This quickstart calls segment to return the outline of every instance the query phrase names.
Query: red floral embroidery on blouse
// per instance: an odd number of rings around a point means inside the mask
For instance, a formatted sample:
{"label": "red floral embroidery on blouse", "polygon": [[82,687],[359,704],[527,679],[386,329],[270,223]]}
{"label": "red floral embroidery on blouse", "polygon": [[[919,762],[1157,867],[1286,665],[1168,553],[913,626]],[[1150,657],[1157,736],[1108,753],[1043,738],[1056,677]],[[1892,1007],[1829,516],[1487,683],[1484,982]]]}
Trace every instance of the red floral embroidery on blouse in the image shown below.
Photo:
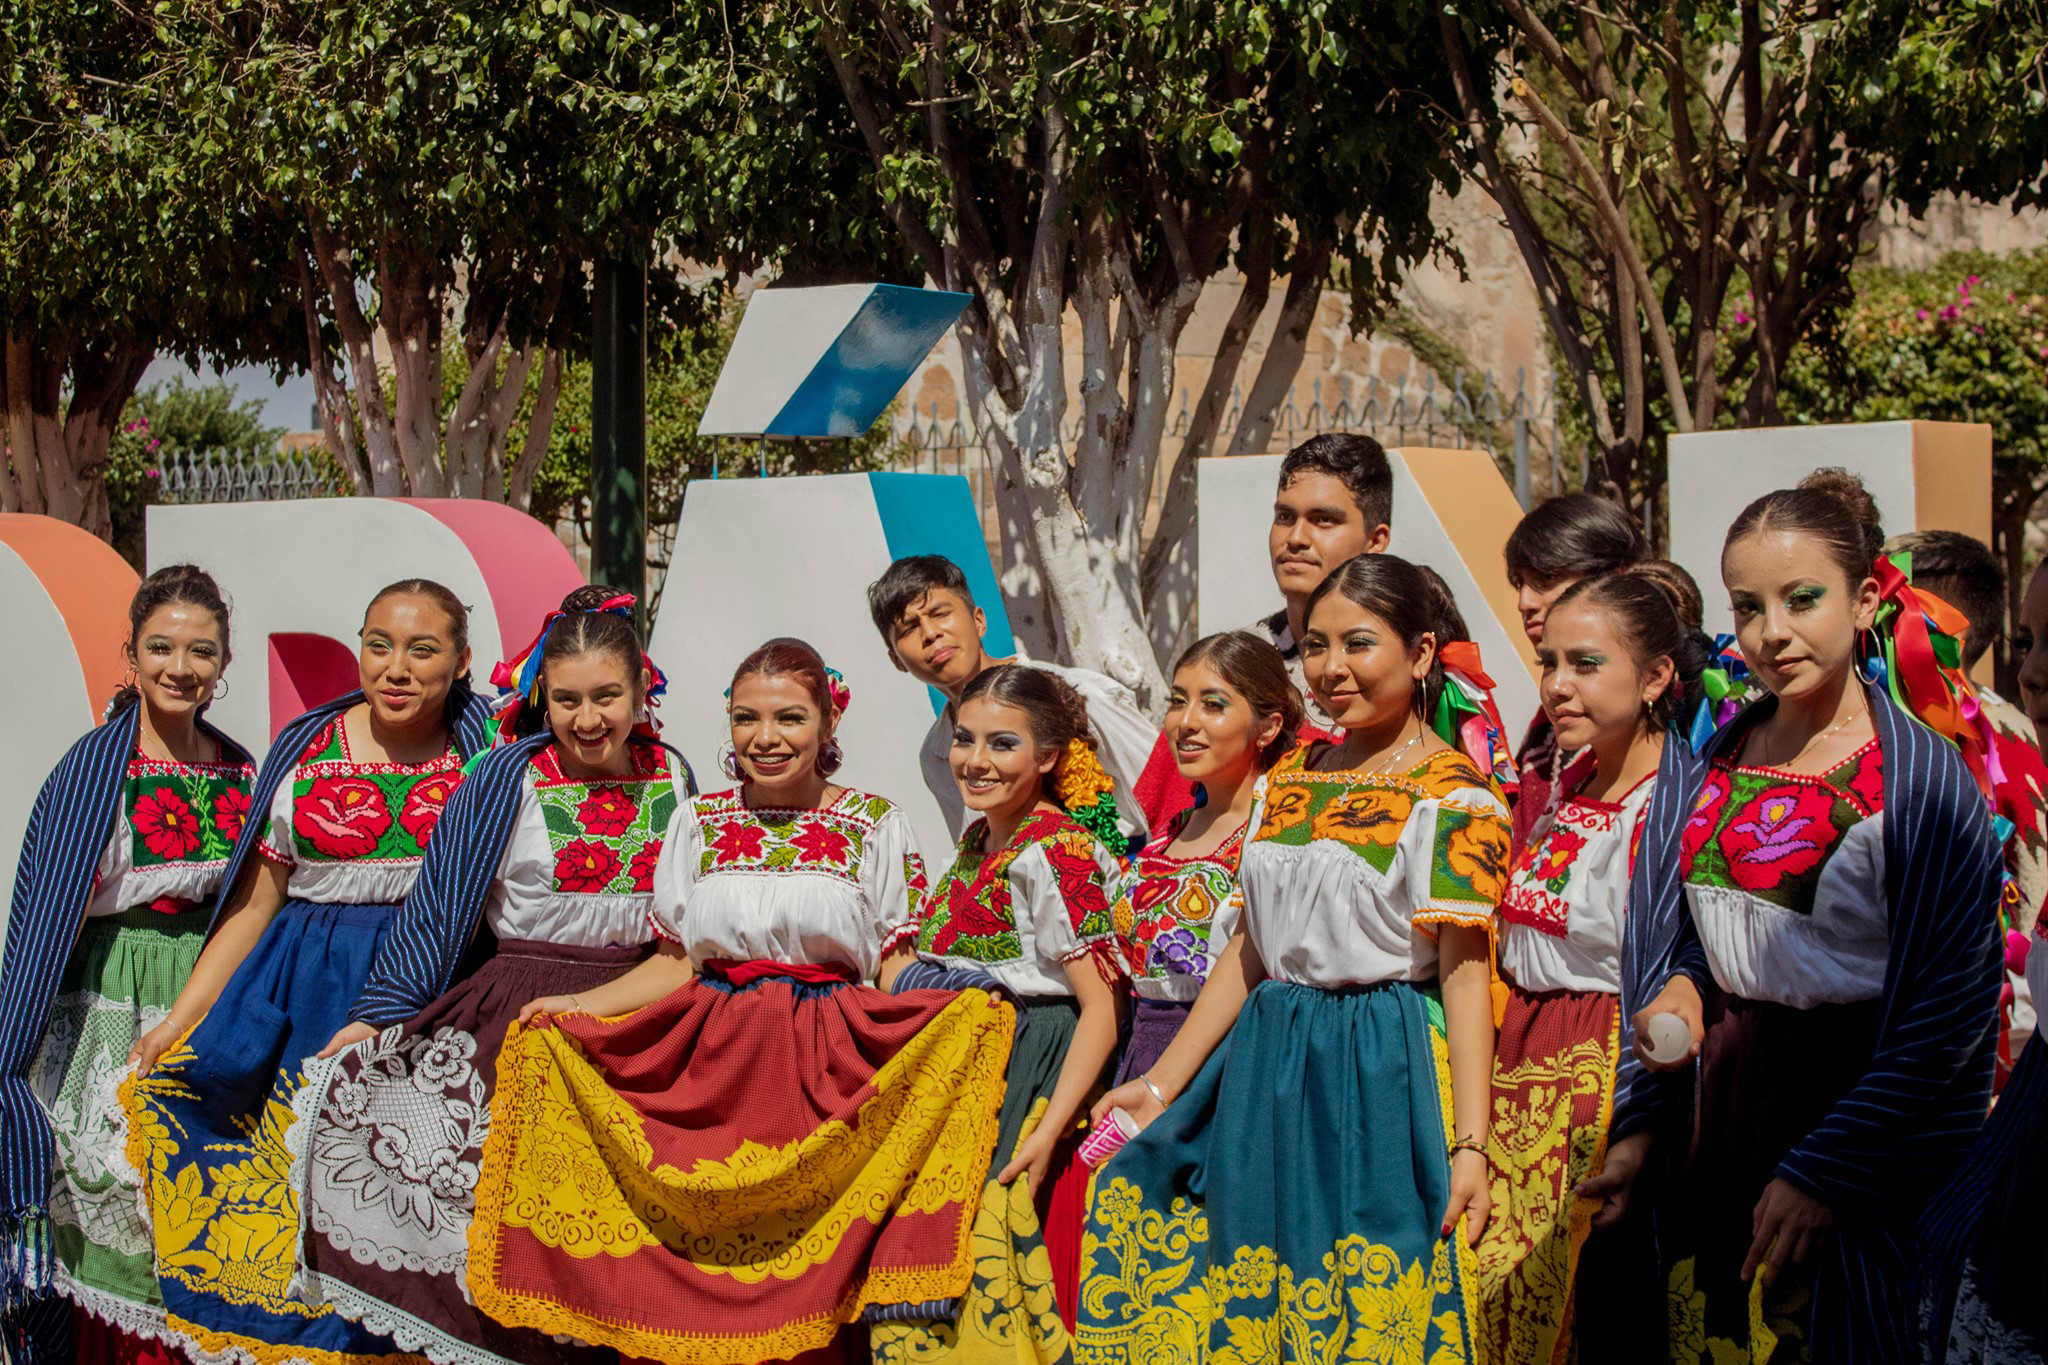
{"label": "red floral embroidery on blouse", "polygon": [[1100,869],[1091,857],[1076,851],[1063,840],[1055,840],[1043,844],[1048,862],[1056,874],[1062,897],[1074,929],[1081,934],[1106,924],[1110,917],[1110,909]]}
{"label": "red floral embroidery on blouse", "polygon": [[314,779],[294,803],[294,826],[320,854],[333,859],[352,859],[372,854],[393,821],[382,788],[368,779],[328,776]]}
{"label": "red floral embroidery on blouse", "polygon": [[422,847],[427,844],[449,800],[460,781],[460,774],[447,774],[433,777],[412,787],[399,815],[400,826]]}
{"label": "red floral embroidery on blouse", "polygon": [[850,857],[852,845],[846,834],[821,822],[809,822],[789,841],[798,852],[798,865],[822,862],[836,864]]}
{"label": "red floral embroidery on blouse", "polygon": [[133,822],[151,853],[167,860],[181,860],[198,848],[202,841],[198,820],[188,803],[170,788],[161,788],[137,800],[133,813]]}
{"label": "red floral embroidery on blouse", "polygon": [[651,892],[653,888],[655,871],[663,843],[663,839],[657,838],[649,841],[635,854],[629,866],[629,873],[633,881],[633,890],[637,893]]}
{"label": "red floral embroidery on blouse", "polygon": [[637,802],[619,784],[608,784],[593,787],[574,813],[578,825],[588,833],[601,837],[616,837],[625,833],[634,821],[638,812]]}
{"label": "red floral embroidery on blouse", "polygon": [[1814,783],[1787,783],[1759,793],[1722,832],[1721,845],[1731,879],[1745,890],[1757,891],[1773,887],[1818,865],[1826,854],[1835,834],[1830,818],[1834,803],[1832,792]]}
{"label": "red floral embroidery on blouse", "polygon": [[1585,847],[1586,840],[1575,831],[1559,826],[1554,827],[1532,859],[1528,874],[1531,880],[1551,886],[1552,891],[1561,891],[1573,862]]}
{"label": "red floral embroidery on blouse", "polygon": [[746,821],[734,820],[723,822],[719,827],[719,834],[708,843],[718,865],[742,859],[757,859],[761,857],[768,830],[761,825]]}
{"label": "red floral embroidery on blouse", "polygon": [[250,797],[247,791],[238,787],[224,787],[216,794],[213,805],[213,819],[216,830],[228,844],[233,845],[239,838],[245,826],[250,806]]}
{"label": "red floral embroidery on blouse", "polygon": [[1730,790],[1730,779],[1726,769],[1716,765],[1706,778],[1696,799],[1694,809],[1683,832],[1681,844],[1681,858],[1688,867],[1712,837],[1722,806]]}
{"label": "red floral embroidery on blouse", "polygon": [[558,854],[554,877],[555,884],[560,890],[578,893],[601,893],[620,871],[621,862],[617,854],[606,844],[588,840],[575,840],[564,846]]}
{"label": "red floral embroidery on blouse", "polygon": [[1856,767],[1844,790],[1866,811],[1873,812],[1883,810],[1884,802],[1882,756],[1878,745],[1873,741],[1854,757]]}

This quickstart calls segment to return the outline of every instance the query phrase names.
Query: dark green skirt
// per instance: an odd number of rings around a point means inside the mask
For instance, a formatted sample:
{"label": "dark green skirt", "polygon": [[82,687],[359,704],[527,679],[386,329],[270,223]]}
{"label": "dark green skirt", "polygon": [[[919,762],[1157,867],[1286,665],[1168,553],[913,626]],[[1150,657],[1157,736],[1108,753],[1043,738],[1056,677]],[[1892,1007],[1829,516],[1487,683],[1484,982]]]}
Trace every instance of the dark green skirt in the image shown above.
{"label": "dark green skirt", "polygon": [[1441,1005],[1433,989],[1398,982],[1339,992],[1269,981],[1255,989],[1229,1037],[1173,1106],[1096,1173],[1085,1234],[1075,1361],[1369,1361],[1392,1365],[1459,1365],[1471,1359],[1476,1263],[1458,1228],[1449,1239],[1437,1235],[1449,1195],[1449,1069]]}

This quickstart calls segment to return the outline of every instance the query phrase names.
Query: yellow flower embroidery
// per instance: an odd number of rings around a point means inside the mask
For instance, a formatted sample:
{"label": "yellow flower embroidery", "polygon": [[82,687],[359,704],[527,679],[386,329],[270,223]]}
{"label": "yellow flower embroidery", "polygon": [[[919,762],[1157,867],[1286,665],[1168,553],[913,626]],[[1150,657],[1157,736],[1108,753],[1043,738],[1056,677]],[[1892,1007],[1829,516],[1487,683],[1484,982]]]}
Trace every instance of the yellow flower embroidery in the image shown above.
{"label": "yellow flower embroidery", "polygon": [[1364,842],[1390,848],[1398,842],[1414,807],[1414,798],[1406,792],[1388,787],[1371,786],[1360,788],[1327,806],[1315,819],[1312,829],[1315,838],[1336,840],[1355,845]]}
{"label": "yellow flower embroidery", "polygon": [[1451,872],[1472,885],[1475,900],[1497,903],[1504,888],[1508,862],[1509,842],[1507,832],[1499,819],[1484,818],[1473,820],[1452,832],[1447,846],[1447,859]]}

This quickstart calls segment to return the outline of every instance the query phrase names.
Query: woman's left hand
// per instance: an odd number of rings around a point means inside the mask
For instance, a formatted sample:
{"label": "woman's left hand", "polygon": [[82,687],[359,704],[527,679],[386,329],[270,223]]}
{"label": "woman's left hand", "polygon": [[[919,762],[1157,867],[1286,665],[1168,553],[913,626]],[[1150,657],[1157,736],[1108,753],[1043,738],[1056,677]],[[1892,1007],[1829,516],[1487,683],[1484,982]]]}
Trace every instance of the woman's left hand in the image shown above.
{"label": "woman's left hand", "polygon": [[1832,1225],[1832,1209],[1782,1178],[1771,1180],[1754,1211],[1754,1239],[1739,1276],[1747,1284],[1760,1267],[1766,1288],[1787,1264],[1802,1264],[1818,1249]]}
{"label": "woman's left hand", "polygon": [[347,1025],[337,1033],[317,1055],[322,1059],[330,1058],[345,1049],[375,1036],[378,1031],[374,1026],[361,1022],[355,1022]]}
{"label": "woman's left hand", "polygon": [[1047,1177],[1051,1160],[1057,1143],[1057,1135],[1043,1123],[1021,1145],[1012,1159],[997,1176],[998,1183],[1007,1185],[1020,1173],[1027,1174],[1029,1179],[1028,1191],[1035,1197]]}
{"label": "woman's left hand", "polygon": [[1450,1199],[1441,1221],[1440,1236],[1449,1237],[1458,1219],[1462,1216],[1468,1245],[1477,1246],[1490,1216],[1489,1167],[1485,1153],[1467,1148],[1453,1153],[1451,1164]]}

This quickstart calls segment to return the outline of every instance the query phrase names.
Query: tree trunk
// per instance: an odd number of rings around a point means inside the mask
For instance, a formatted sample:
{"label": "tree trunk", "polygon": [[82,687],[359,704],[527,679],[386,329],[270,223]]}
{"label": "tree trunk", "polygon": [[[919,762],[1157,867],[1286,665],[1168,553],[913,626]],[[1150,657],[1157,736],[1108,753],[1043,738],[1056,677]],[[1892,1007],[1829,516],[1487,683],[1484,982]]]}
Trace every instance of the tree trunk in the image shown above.
{"label": "tree trunk", "polygon": [[[404,496],[404,470],[376,356],[373,329],[358,300],[353,254],[345,233],[317,224],[311,229],[315,262],[342,341],[368,468],[369,493],[376,496]],[[323,372],[315,356],[316,376]]]}
{"label": "tree trunk", "polygon": [[[562,348],[551,345],[546,349],[536,389],[535,403],[518,459],[501,479],[502,488],[487,480],[485,496],[495,500],[501,500],[522,511],[528,510],[534,482],[548,450],[558,401],[566,356]],[[493,471],[503,469],[502,461]]]}
{"label": "tree trunk", "polygon": [[384,336],[393,374],[393,433],[399,458],[406,472],[411,497],[441,497],[450,492],[442,445],[442,293],[434,264],[402,246],[387,246],[380,258],[378,271],[379,327]]}
{"label": "tree trunk", "polygon": [[0,345],[0,415],[11,474],[0,469],[0,511],[40,513],[77,525],[107,540],[112,535],[105,483],[108,450],[122,411],[154,354],[154,348],[131,338],[94,348],[60,335],[39,337],[9,333]]}

